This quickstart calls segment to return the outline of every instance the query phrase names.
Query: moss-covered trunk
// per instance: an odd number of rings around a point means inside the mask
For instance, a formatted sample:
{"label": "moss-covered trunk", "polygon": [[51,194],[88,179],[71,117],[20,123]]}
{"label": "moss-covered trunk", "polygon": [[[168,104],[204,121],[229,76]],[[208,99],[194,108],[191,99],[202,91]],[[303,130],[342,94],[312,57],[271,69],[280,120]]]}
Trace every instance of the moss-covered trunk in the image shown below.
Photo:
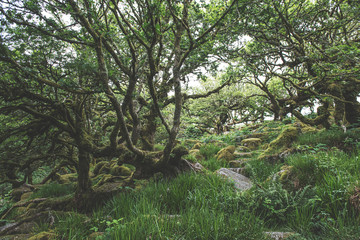
{"label": "moss-covered trunk", "polygon": [[89,174],[90,166],[90,157],[89,153],[85,151],[86,150],[80,148],[79,151],[78,156],[79,154],[78,161],[78,185],[77,192],[80,194],[92,191],[90,178]]}

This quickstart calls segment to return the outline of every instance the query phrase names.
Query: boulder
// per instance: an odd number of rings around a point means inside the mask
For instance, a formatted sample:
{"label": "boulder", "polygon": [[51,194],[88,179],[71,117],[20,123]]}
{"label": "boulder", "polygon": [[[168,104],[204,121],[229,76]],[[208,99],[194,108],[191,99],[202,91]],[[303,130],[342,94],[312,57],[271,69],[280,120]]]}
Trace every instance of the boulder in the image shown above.
{"label": "boulder", "polygon": [[192,147],[192,151],[194,149],[199,149],[204,145],[200,142],[198,142]]}
{"label": "boulder", "polygon": [[229,169],[224,168],[220,168],[216,173],[221,176],[222,176],[228,180],[229,181],[234,183],[235,188],[242,191],[243,190],[247,190],[251,188],[252,186],[251,180],[248,178],[244,176]]}
{"label": "boulder", "polygon": [[52,232],[41,232],[29,238],[29,240],[43,240],[56,239],[56,234]]}
{"label": "boulder", "polygon": [[235,146],[231,145],[229,146],[224,148],[219,151],[216,156],[217,160],[224,160],[229,161],[234,160],[235,157],[234,156],[235,148],[236,150]]}
{"label": "boulder", "polygon": [[290,238],[290,237],[296,233],[292,232],[265,232],[265,235],[269,236],[271,239],[278,240],[282,240]]}
{"label": "boulder", "polygon": [[245,161],[243,160],[234,160],[229,162],[229,166],[233,168],[239,168],[244,166]]}
{"label": "boulder", "polygon": [[241,144],[246,147],[247,147],[252,150],[256,149],[257,148],[261,145],[262,142],[261,138],[248,138],[243,140],[242,140]]}
{"label": "boulder", "polygon": [[190,150],[189,154],[195,157],[195,159],[199,161],[204,160],[204,156],[201,154],[199,149],[194,149]]}
{"label": "boulder", "polygon": [[251,151],[248,147],[242,146],[238,146],[240,147],[237,147],[236,151],[241,152],[250,152]]}
{"label": "boulder", "polygon": [[27,240],[34,234],[14,234],[16,235],[11,235],[1,236],[0,240],[1,239],[6,240]]}
{"label": "boulder", "polygon": [[20,200],[23,201],[29,198],[32,194],[32,192],[27,192],[23,194],[22,193]]}
{"label": "boulder", "polygon": [[259,157],[260,160],[266,159],[267,156],[280,153],[287,149],[297,137],[299,135],[299,131],[297,127],[292,126],[288,126],[290,127],[285,128],[278,137],[269,144],[268,147]]}
{"label": "boulder", "polygon": [[254,155],[250,152],[235,152],[234,155],[235,158],[250,158]]}
{"label": "boulder", "polygon": [[15,189],[11,192],[11,196],[13,200],[17,202],[18,201],[20,201],[21,197],[24,193],[31,192],[35,189],[32,186],[28,185],[23,185],[21,186],[20,187]]}

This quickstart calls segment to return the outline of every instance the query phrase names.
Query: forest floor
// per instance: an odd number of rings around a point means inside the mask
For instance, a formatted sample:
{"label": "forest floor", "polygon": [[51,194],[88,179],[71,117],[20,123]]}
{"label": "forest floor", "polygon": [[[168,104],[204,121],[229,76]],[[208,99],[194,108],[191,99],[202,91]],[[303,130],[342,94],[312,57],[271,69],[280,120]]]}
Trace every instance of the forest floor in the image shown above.
{"label": "forest floor", "polygon": [[[166,178],[159,172],[150,179],[144,180],[133,179],[134,167],[129,165],[117,165],[117,160],[92,164],[91,174],[95,191],[89,198],[97,202],[84,203],[86,211],[75,211],[74,206],[78,204],[74,198],[77,175],[69,169],[63,169],[56,179],[46,184],[25,185],[0,197],[0,239],[191,239],[360,239],[360,166],[359,162],[360,152],[360,129],[354,128],[345,131],[335,126],[327,130],[314,128],[295,121],[271,122],[252,125],[220,135],[212,135],[182,139],[181,144],[190,151],[184,159],[191,169],[172,178]],[[40,179],[52,170],[44,167],[33,174]],[[159,150],[164,149],[160,143],[154,147]]]}

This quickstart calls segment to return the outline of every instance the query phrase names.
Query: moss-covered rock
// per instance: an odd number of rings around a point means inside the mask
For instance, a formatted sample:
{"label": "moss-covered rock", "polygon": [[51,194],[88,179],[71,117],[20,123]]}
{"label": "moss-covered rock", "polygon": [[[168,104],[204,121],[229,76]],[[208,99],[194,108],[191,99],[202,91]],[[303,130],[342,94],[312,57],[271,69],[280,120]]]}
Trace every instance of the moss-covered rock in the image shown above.
{"label": "moss-covered rock", "polygon": [[297,127],[292,126],[288,126],[290,127],[285,128],[278,137],[269,144],[268,147],[258,158],[262,160],[267,158],[267,156],[272,155],[283,152],[284,150],[288,148],[297,137],[299,135],[299,131]]}
{"label": "moss-covered rock", "polygon": [[11,196],[14,201],[20,201],[21,197],[24,193],[31,192],[32,192],[33,189],[28,186],[24,185],[22,186],[18,187],[20,188],[13,189],[12,193],[11,191]]}
{"label": "moss-covered rock", "polygon": [[234,154],[236,147],[232,145],[229,146],[224,148],[219,151],[216,156],[217,160],[223,160],[230,161],[235,159]]}
{"label": "moss-covered rock", "polygon": [[248,138],[243,140],[242,140],[241,144],[246,147],[247,147],[252,150],[256,149],[257,148],[261,145],[262,142],[261,138]]}
{"label": "moss-covered rock", "polygon": [[187,148],[184,146],[179,144],[173,148],[172,153],[175,157],[176,159],[180,159],[183,156],[188,154],[189,152]]}
{"label": "moss-covered rock", "polygon": [[14,234],[16,235],[11,235],[1,236],[1,239],[4,240],[27,240],[34,234]]}
{"label": "moss-covered rock", "polygon": [[241,160],[234,160],[229,162],[229,166],[232,168],[239,168],[244,167],[244,165],[245,161]]}
{"label": "moss-covered rock", "polygon": [[200,161],[204,160],[204,156],[201,154],[199,149],[194,149],[190,150],[189,154],[195,157],[196,160]]}
{"label": "moss-covered rock", "polygon": [[253,157],[253,153],[251,152],[235,152],[234,155],[235,158],[251,158]]}
{"label": "moss-covered rock", "polygon": [[284,165],[283,167],[282,165],[280,172],[278,173],[280,182],[285,183],[285,181],[289,179],[291,174],[291,172],[293,168],[293,166]]}
{"label": "moss-covered rock", "polygon": [[27,192],[23,194],[22,193],[20,200],[23,201],[29,198],[30,198],[30,197],[32,194],[32,192]]}
{"label": "moss-covered rock", "polygon": [[199,149],[204,145],[200,142],[198,142],[192,147],[192,151],[194,149]]}
{"label": "moss-covered rock", "polygon": [[236,148],[236,151],[241,152],[250,152],[251,151],[248,147],[242,146],[240,146]]}
{"label": "moss-covered rock", "polygon": [[41,232],[29,238],[29,240],[45,240],[56,239],[56,234],[52,232]]}

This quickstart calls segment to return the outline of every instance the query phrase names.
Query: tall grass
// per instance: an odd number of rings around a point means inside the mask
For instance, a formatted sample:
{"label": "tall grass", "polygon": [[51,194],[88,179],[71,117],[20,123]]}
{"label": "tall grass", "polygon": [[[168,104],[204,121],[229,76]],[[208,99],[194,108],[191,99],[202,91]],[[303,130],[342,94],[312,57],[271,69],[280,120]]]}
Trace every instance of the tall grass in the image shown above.
{"label": "tall grass", "polygon": [[75,191],[75,185],[73,184],[67,184],[49,183],[51,184],[46,184],[44,185],[39,189],[31,195],[31,198],[39,198],[58,197],[63,196],[74,193]]}
{"label": "tall grass", "polygon": [[246,209],[241,209],[241,196],[235,192],[232,184],[226,182],[221,178],[212,174],[206,175],[185,174],[179,176],[171,181],[166,181],[149,184],[146,188],[139,192],[125,193],[113,198],[96,216],[111,216],[112,219],[123,219],[117,226],[107,227],[106,239],[225,239],[264,239],[262,231],[262,222]]}

